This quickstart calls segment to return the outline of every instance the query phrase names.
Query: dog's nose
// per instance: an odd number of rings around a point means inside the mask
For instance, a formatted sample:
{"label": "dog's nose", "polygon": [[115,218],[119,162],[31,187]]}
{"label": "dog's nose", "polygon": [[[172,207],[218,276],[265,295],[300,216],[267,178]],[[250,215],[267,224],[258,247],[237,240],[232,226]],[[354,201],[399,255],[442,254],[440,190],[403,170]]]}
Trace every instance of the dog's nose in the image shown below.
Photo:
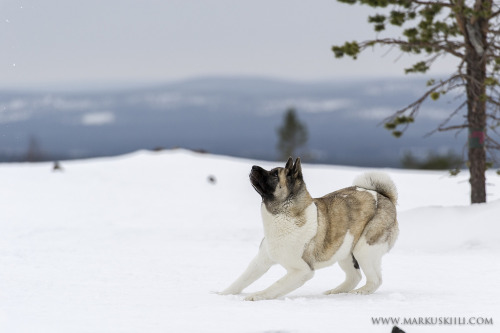
{"label": "dog's nose", "polygon": [[261,168],[255,165],[253,166],[252,167],[252,171],[256,171],[260,169]]}

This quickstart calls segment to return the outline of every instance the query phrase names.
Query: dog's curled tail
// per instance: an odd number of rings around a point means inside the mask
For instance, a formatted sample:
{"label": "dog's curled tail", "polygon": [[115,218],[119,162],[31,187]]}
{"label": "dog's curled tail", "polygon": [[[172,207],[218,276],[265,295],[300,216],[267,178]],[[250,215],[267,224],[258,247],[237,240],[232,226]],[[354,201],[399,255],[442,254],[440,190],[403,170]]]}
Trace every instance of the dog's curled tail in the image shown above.
{"label": "dog's curled tail", "polygon": [[354,180],[353,185],[361,188],[369,190],[373,190],[389,198],[392,203],[396,205],[398,197],[397,189],[394,183],[390,177],[386,173],[380,172],[369,172],[363,174],[359,176]]}

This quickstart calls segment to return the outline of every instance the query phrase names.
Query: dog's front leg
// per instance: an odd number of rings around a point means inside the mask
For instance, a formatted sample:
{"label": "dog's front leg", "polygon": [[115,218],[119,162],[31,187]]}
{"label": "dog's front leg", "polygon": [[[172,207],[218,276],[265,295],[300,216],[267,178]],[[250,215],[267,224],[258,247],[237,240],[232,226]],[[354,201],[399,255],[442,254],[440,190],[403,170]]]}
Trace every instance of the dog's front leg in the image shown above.
{"label": "dog's front leg", "polygon": [[248,301],[253,301],[273,299],[278,297],[283,296],[296,289],[303,285],[303,284],[314,276],[314,272],[304,261],[301,266],[287,269],[287,274],[268,288],[260,292],[250,295],[244,299]]}
{"label": "dog's front leg", "polygon": [[247,268],[239,278],[235,281],[227,288],[218,294],[224,295],[239,294],[244,289],[254,282],[267,272],[271,266],[275,264],[269,257],[266,246],[265,239],[261,244],[259,251],[257,255],[250,263]]}

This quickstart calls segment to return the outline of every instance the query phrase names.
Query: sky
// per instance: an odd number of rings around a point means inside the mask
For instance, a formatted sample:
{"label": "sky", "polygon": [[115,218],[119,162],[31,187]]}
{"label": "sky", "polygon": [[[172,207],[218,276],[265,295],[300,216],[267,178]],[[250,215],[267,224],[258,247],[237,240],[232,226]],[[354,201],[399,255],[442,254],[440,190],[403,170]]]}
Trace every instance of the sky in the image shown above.
{"label": "sky", "polygon": [[[403,76],[404,68],[418,60],[391,49],[366,50],[356,61],[349,59],[335,59],[330,46],[352,40],[363,41],[377,36],[367,21],[367,16],[374,13],[372,8],[348,5],[331,0],[145,0],[0,0],[0,88],[77,85],[110,83],[123,84],[166,82],[206,76],[257,76],[302,81],[351,79],[349,78]],[[454,59],[446,58],[434,66],[432,74],[450,73],[455,65]]]}

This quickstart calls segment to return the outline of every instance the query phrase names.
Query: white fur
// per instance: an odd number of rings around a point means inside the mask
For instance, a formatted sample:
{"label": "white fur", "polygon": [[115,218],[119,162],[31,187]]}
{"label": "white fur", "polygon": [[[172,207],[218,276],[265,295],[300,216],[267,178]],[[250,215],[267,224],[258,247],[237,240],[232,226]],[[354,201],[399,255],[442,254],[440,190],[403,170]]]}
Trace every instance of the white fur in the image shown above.
{"label": "white fur", "polygon": [[270,260],[280,264],[287,270],[287,274],[268,288],[260,292],[250,295],[246,299],[251,301],[267,299],[272,299],[286,294],[296,289],[301,286],[314,275],[314,272],[302,258],[305,246],[314,236],[317,231],[317,208],[315,204],[308,206],[305,211],[305,224],[301,226],[297,225],[294,217],[284,214],[280,214],[274,215],[268,212],[263,203],[261,210],[264,227],[265,238],[263,242],[268,253]]}
{"label": "white fur", "polygon": [[347,274],[344,282],[337,287],[331,290],[325,292],[326,295],[333,294],[346,293],[352,291],[358,284],[362,278],[361,274],[360,269],[356,269],[354,266],[352,257],[348,256],[338,262],[343,271]]}
{"label": "white fur", "polygon": [[247,268],[239,278],[230,285],[230,286],[220,293],[222,295],[237,294],[261,277],[265,273],[268,271],[271,266],[275,264],[269,257],[266,244],[263,242],[256,257],[251,261]]}
{"label": "white fur", "polygon": [[382,283],[381,266],[381,259],[383,255],[389,251],[389,244],[383,243],[369,245],[364,236],[362,236],[354,248],[353,253],[358,262],[359,265],[366,277],[366,285],[351,292],[357,294],[370,294],[376,291]]}
{"label": "white fur", "polygon": [[390,177],[386,173],[382,172],[368,172],[359,176],[354,180],[353,185],[364,189],[371,190],[379,192],[385,192],[393,198],[393,204],[396,204],[398,195],[396,186]]}
{"label": "white fur", "polygon": [[262,243],[258,254],[250,264],[245,272],[229,287],[220,294],[237,294],[264,274],[273,264],[278,263],[287,270],[287,274],[268,288],[260,292],[255,293],[247,297],[246,300],[256,300],[271,299],[282,296],[300,287],[308,280],[313,277],[314,272],[302,258],[305,246],[314,236],[317,230],[317,209],[315,203],[306,208],[305,219],[305,224],[301,226],[297,225],[293,217],[283,214],[274,215],[268,212],[264,204],[261,209],[264,226],[264,231],[265,237]]}
{"label": "white fur", "polygon": [[313,203],[305,209],[305,224],[301,226],[297,226],[293,217],[283,214],[274,215],[268,212],[264,204],[262,206],[261,211],[264,227],[265,240],[270,258],[287,269],[298,267],[302,267],[304,262],[302,258],[304,250],[304,246],[313,238],[317,231],[317,206]]}

